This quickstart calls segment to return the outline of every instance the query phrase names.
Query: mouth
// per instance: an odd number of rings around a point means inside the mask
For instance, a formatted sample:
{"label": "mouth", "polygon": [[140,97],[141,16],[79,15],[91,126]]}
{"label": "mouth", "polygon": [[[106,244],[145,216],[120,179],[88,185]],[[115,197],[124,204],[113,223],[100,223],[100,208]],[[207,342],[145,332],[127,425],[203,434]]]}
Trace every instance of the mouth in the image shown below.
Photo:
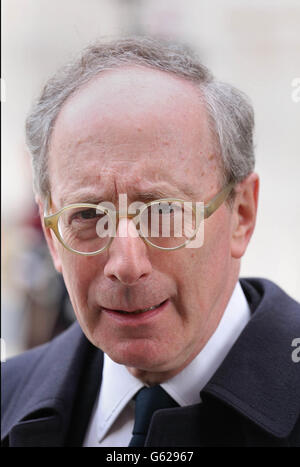
{"label": "mouth", "polygon": [[154,310],[158,308],[162,305],[163,302],[158,305],[152,306],[148,308],[135,310],[136,311],[115,310],[113,311],[116,311],[122,314],[128,315],[129,314],[137,315],[138,314],[142,314],[146,312]]}
{"label": "mouth", "polygon": [[136,322],[137,320],[141,320],[143,318],[149,318],[155,315],[164,309],[170,299],[167,299],[162,302],[156,305],[150,307],[132,310],[122,310],[103,308],[102,306],[101,310],[105,312],[118,319],[124,320],[128,321],[128,320]]}

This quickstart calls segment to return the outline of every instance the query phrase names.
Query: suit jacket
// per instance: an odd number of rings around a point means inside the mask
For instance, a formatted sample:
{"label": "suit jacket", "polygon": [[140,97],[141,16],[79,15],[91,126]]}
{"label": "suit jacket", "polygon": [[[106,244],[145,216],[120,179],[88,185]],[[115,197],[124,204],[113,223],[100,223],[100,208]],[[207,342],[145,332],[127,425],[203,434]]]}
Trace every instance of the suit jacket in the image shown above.
{"label": "suit jacket", "polygon": [[[253,315],[250,321],[215,374],[200,394],[202,402],[191,406],[160,410],[153,415],[145,446],[166,447],[220,446],[300,446],[300,365],[292,357],[292,341],[300,335],[300,305],[273,283],[264,279],[240,279],[240,281]],[[8,361],[3,364],[2,405],[2,442],[4,446],[31,447],[81,446],[83,441],[97,393],[101,384],[103,354],[86,339],[77,322],[65,332],[49,343],[26,352]]]}

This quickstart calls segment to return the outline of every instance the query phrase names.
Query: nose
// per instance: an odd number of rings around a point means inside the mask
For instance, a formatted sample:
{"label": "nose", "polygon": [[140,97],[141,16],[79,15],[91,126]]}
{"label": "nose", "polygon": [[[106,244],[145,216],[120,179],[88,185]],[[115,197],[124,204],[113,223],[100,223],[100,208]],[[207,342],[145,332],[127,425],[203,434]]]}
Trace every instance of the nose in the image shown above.
{"label": "nose", "polygon": [[133,221],[126,219],[120,219],[116,236],[111,244],[109,248],[107,261],[104,268],[104,275],[112,280],[117,280],[127,286],[135,285],[139,280],[144,279],[150,275],[152,270],[152,266],[148,256],[147,246],[139,236],[134,225]]}

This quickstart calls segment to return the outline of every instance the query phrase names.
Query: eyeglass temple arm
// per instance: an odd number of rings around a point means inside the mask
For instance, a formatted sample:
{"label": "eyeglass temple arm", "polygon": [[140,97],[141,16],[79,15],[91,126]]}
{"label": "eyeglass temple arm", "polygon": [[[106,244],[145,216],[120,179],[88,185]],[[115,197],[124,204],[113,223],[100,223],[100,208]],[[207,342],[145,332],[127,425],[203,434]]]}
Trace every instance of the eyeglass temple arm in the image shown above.
{"label": "eyeglass temple arm", "polygon": [[206,205],[204,207],[204,217],[205,219],[211,216],[221,205],[227,198],[231,192],[234,186],[234,183],[230,183],[219,193]]}
{"label": "eyeglass temple arm", "polygon": [[56,218],[57,214],[50,214],[51,200],[50,194],[49,196],[48,194],[45,200],[44,213],[44,224],[46,228],[53,228],[55,224],[55,216]]}
{"label": "eyeglass temple arm", "polygon": [[49,216],[50,204],[50,195],[47,195],[46,200],[45,198],[44,211],[44,218]]}

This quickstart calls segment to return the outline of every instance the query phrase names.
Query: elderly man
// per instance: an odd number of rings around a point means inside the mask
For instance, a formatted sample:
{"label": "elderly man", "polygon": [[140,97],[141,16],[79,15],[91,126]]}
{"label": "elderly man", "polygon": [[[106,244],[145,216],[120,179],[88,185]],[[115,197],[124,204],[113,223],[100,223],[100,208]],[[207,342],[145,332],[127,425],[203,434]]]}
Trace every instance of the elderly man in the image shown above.
{"label": "elderly man", "polygon": [[[257,210],[259,178],[254,169],[252,108],[245,96],[233,87],[217,81],[192,53],[180,47],[151,40],[133,38],[107,43],[98,43],[86,49],[81,57],[59,71],[47,84],[27,120],[27,142],[32,155],[36,196],[48,245],[56,268],[63,276],[78,322],[50,343],[24,353],[4,364],[3,445],[15,446],[300,446],[300,372],[292,353],[292,344],[300,334],[300,306],[276,285],[265,279],[239,279],[240,263],[254,230]],[[187,210],[187,228],[182,224]],[[166,217],[168,230],[161,223]]]}

